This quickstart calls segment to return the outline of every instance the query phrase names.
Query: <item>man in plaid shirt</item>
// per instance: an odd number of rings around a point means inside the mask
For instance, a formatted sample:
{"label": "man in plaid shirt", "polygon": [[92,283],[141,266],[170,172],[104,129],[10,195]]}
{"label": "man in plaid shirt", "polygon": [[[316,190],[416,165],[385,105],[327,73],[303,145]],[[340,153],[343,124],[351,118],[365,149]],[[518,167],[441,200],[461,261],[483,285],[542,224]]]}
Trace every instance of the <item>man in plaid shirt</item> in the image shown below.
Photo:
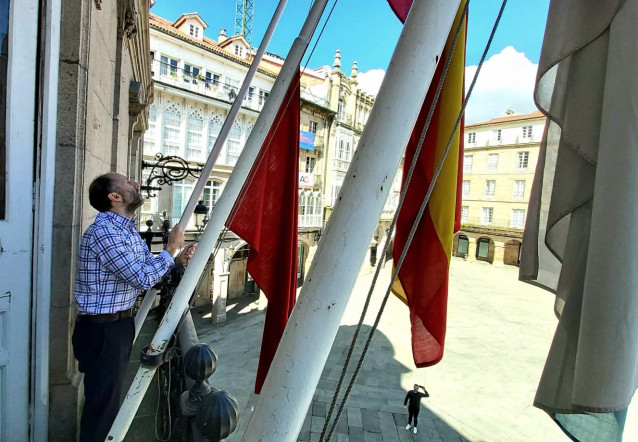
{"label": "man in plaid shirt", "polygon": [[195,244],[188,245],[173,261],[173,256],[184,242],[184,235],[178,225],[170,232],[165,250],[156,256],[151,254],[135,228],[134,215],[143,202],[139,184],[117,173],[109,173],[94,179],[89,188],[89,199],[92,206],[100,212],[84,234],[80,245],[77,274],[75,284],[75,296],[78,314],[72,339],[75,356],[79,363],[79,369],[84,375],[84,388],[85,400],[80,427],[80,441],[104,441],[117,414],[124,377],[134,338],[134,321],[131,314],[133,305],[140,291],[150,289],[175,265],[185,265],[195,251]]}

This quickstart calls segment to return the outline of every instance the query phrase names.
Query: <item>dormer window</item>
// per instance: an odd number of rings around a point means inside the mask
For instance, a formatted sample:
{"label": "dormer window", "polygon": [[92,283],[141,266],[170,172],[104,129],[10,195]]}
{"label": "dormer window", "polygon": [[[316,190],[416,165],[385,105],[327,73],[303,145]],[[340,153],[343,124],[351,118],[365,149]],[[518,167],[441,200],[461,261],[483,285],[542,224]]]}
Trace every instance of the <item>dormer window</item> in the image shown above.
{"label": "dormer window", "polygon": [[238,57],[243,57],[243,46],[237,45],[235,45],[235,55],[240,56]]}
{"label": "dormer window", "polygon": [[203,37],[203,33],[207,26],[207,25],[196,12],[192,13],[182,14],[173,24],[174,27],[186,35],[201,41]]}
{"label": "dormer window", "polygon": [[189,35],[194,37],[197,38],[199,37],[199,26],[198,26],[194,24],[190,24],[189,27]]}

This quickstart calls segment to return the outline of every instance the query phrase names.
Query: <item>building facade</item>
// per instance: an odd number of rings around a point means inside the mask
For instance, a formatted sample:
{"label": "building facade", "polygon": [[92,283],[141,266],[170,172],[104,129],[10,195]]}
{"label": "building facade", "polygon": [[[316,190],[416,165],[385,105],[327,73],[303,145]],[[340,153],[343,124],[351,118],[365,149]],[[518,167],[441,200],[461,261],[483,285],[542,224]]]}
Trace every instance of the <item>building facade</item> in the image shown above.
{"label": "building facade", "polygon": [[[205,163],[216,141],[253,59],[255,51],[242,36],[227,36],[224,29],[220,30],[217,41],[205,37],[206,22],[196,13],[182,14],[175,22],[150,14],[152,72],[155,89],[155,100],[149,111],[149,128],[144,137],[145,171],[147,180],[153,173],[152,165],[162,156],[177,156],[184,159],[191,171]],[[321,154],[329,119],[333,113],[325,104],[325,99],[315,96],[302,85],[301,119],[302,142],[300,146],[299,202],[299,256],[298,273],[300,284],[323,224],[323,187],[321,176],[325,168]],[[264,105],[284,60],[273,54],[266,54],[249,87],[238,115],[220,152],[201,199],[204,205],[211,209],[222,192]],[[230,231],[223,236],[221,248],[213,265],[213,287],[210,298],[217,300],[219,308],[213,317],[223,323],[224,318],[225,299],[240,296],[254,288],[246,268],[248,246]],[[161,191],[151,193],[142,211],[143,220],[152,219],[157,229],[166,218],[174,225],[178,221],[195,185],[196,175],[187,176]],[[318,74],[309,70],[302,75],[316,81]],[[191,221],[191,230],[196,228]]]}
{"label": "building facade", "polygon": [[462,201],[461,216],[462,230],[455,235],[453,251],[455,255],[500,264],[518,265],[520,249],[528,204],[545,123],[545,117],[539,112],[518,116],[512,115],[465,126],[465,148],[463,162]]}
{"label": "building facade", "polygon": [[[212,149],[256,52],[241,35],[228,37],[222,28],[215,41],[203,35],[207,25],[197,13],[188,13],[173,21],[150,14],[150,40],[151,66],[155,95],[153,104],[149,107],[148,130],[144,136],[145,176],[152,188],[152,165],[163,156],[180,156],[192,170],[203,165]],[[338,50],[332,66],[302,70],[300,129],[298,283],[302,285],[305,272],[313,258],[318,240],[339,192],[353,153],[375,99],[358,88],[356,62],[353,67],[349,78],[340,71],[340,54]],[[202,197],[203,202],[210,210],[220,195],[247,140],[284,61],[280,56],[266,53],[243,101],[242,106],[216,162]],[[213,265],[213,287],[209,299],[216,303],[212,318],[223,323],[226,300],[241,296],[254,288],[246,267],[248,245],[228,231],[224,237]],[[151,192],[142,212],[142,222],[151,219],[157,230],[167,218],[173,226],[178,221],[195,185],[196,176],[186,176],[162,191]]]}

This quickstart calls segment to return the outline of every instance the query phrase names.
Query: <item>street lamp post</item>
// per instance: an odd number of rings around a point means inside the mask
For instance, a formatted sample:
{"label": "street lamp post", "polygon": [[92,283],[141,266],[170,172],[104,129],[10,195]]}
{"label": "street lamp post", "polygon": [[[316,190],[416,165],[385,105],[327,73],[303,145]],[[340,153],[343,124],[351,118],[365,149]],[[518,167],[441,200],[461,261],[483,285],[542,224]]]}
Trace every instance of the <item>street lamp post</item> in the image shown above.
{"label": "street lamp post", "polygon": [[207,206],[204,204],[203,200],[199,200],[198,204],[196,205],[194,209],[195,225],[198,231],[201,233],[205,227],[208,220],[208,214],[209,210]]}

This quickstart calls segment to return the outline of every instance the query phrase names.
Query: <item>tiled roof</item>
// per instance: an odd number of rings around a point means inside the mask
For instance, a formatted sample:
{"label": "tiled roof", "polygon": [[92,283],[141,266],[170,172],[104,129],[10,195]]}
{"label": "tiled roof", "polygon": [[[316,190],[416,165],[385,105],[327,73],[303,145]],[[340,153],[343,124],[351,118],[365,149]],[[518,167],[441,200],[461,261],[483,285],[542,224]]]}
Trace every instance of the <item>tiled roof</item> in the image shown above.
{"label": "tiled roof", "polygon": [[202,24],[204,28],[207,28],[208,26],[204,21],[199,15],[196,11],[192,13],[187,13],[183,14],[178,18],[174,24],[175,27],[179,27],[183,21],[184,21],[190,18],[196,19],[198,21]]}
{"label": "tiled roof", "polygon": [[[150,13],[149,16],[149,24],[151,28],[157,29],[182,40],[228,59],[249,67],[250,63],[246,60],[235,55],[221,48],[218,43],[211,39],[206,37],[201,41],[181,31],[175,27],[172,22],[154,14]],[[261,62],[259,69],[261,72],[271,76],[276,77],[278,73],[264,66]]]}
{"label": "tiled roof", "polygon": [[518,121],[523,120],[540,118],[544,117],[544,113],[537,111],[529,114],[521,115],[513,115],[504,117],[494,118],[484,122],[470,124],[465,126],[467,128],[479,126],[497,124],[501,123]]}

